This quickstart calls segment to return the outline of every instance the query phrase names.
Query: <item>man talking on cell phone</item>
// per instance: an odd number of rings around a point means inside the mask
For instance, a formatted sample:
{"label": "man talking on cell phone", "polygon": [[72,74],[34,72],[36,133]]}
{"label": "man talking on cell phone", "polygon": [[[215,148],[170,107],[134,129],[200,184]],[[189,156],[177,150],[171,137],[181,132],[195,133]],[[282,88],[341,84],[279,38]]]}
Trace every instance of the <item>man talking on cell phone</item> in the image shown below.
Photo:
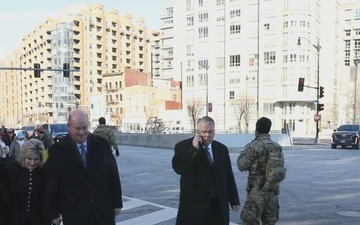
{"label": "man talking on cell phone", "polygon": [[223,144],[214,140],[215,132],[215,122],[211,117],[205,116],[198,120],[197,125],[197,132],[194,137],[181,141],[174,146],[174,155],[172,159],[172,166],[175,172],[180,175],[180,200],[178,213],[176,221],[176,225],[229,225],[229,204],[234,212],[240,208],[240,202],[229,155],[228,148]]}

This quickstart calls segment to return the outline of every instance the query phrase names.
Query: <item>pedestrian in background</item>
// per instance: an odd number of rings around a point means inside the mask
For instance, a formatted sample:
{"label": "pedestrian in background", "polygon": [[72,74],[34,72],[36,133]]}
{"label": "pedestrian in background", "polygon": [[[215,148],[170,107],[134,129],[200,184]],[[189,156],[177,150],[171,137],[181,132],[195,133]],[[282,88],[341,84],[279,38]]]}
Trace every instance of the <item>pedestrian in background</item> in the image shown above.
{"label": "pedestrian in background", "polygon": [[54,144],[54,141],[52,136],[49,132],[47,128],[47,124],[42,124],[44,125],[38,125],[35,131],[36,131],[36,138],[41,141],[44,145],[45,149],[44,156],[44,161],[45,163],[48,157],[48,151],[50,147]]}
{"label": "pedestrian in background", "polygon": [[43,206],[44,176],[43,167],[42,169],[43,162],[44,146],[40,140],[32,139],[23,143],[18,161],[9,162],[5,169],[7,178],[6,179],[9,183],[6,187],[5,195],[7,200],[14,205],[15,213],[14,217],[16,225],[41,225],[50,224],[50,222],[45,222],[43,213],[44,209]]}
{"label": "pedestrian in background", "polygon": [[10,129],[4,129],[4,132],[2,138],[2,140],[9,148],[11,144],[15,137],[14,130]]}
{"label": "pedestrian in background", "polygon": [[[280,168],[284,166],[284,159],[281,146],[275,142],[271,140],[269,132],[270,132],[272,121],[264,116],[256,122],[255,139],[245,146],[244,150],[242,151],[237,160],[237,165],[240,171],[248,171],[248,180],[246,189],[248,194],[241,215],[243,225],[249,225],[260,224],[260,220],[263,225],[275,225],[279,218],[279,203],[278,199],[279,193],[279,182],[285,177],[286,168]],[[281,178],[273,177],[274,174],[278,175],[280,170]],[[272,160],[274,156],[277,159]],[[275,168],[278,163],[279,167]]]}
{"label": "pedestrian in background", "polygon": [[[6,172],[4,170],[4,162],[5,164],[7,160],[3,156],[3,146],[7,146],[4,144],[2,145],[0,145],[0,224],[2,225],[9,224],[6,217],[7,215],[6,209],[7,205],[5,199],[4,192],[5,194],[5,186],[7,181],[5,179]],[[12,225],[14,223],[13,221]]]}
{"label": "pedestrian in background", "polygon": [[214,140],[215,132],[215,122],[211,117],[205,116],[197,121],[197,133],[194,137],[181,141],[175,145],[172,161],[172,166],[175,172],[180,175],[180,200],[178,213],[176,221],[176,225],[229,225],[229,206],[236,212],[240,207],[240,202],[229,155],[228,148],[223,144]]}
{"label": "pedestrian in background", "polygon": [[113,131],[106,125],[106,120],[104,117],[100,117],[98,121],[99,121],[99,125],[97,127],[93,132],[94,135],[97,135],[106,139],[114,149],[115,151],[115,155],[118,156],[120,155],[118,146],[116,142],[116,138]]}
{"label": "pedestrian in background", "polygon": [[69,133],[57,143],[50,147],[49,153],[49,157],[45,165],[45,193],[44,197],[45,207],[45,215],[53,224],[58,225],[63,220],[65,225],[115,225],[115,218],[120,212],[123,206],[122,199],[121,185],[117,166],[115,158],[112,154],[110,144],[104,139],[89,133],[89,122],[86,114],[80,110],[75,110],[69,113],[68,126]]}
{"label": "pedestrian in background", "polygon": [[16,136],[14,140],[11,144],[10,149],[10,153],[9,153],[12,159],[16,161],[19,161],[21,147],[22,145],[25,141],[25,137],[23,133],[24,132],[19,132]]}

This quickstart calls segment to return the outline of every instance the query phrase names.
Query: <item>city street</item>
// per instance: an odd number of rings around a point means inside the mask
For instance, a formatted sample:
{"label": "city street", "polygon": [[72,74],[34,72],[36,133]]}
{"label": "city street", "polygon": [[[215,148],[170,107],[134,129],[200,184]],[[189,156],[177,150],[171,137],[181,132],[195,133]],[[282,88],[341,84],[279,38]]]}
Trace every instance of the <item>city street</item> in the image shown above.
{"label": "city street", "polygon": [[[288,169],[287,176],[281,187],[280,204],[281,210],[278,225],[351,225],[358,224],[360,219],[360,177],[359,173],[360,151],[352,149],[330,149],[330,145],[325,142],[315,145],[308,142],[285,148],[284,152]],[[161,149],[127,146],[120,146],[121,155],[117,158],[122,184],[124,199],[124,208],[121,214],[117,218],[117,224],[126,225],[154,225],[174,225],[178,203],[179,189],[179,176],[172,170],[171,161],[173,149]],[[232,149],[230,153],[233,168],[237,183],[242,206],[246,197],[245,188],[247,174],[237,171],[236,160],[240,150]],[[239,217],[240,212],[230,212],[231,224],[241,224]]]}

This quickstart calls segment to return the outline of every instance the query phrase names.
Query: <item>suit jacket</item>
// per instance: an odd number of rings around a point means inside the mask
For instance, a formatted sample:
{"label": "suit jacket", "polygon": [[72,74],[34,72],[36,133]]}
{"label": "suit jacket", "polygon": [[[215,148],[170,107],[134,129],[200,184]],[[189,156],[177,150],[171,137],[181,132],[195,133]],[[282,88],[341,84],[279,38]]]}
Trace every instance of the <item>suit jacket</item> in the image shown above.
{"label": "suit jacket", "polygon": [[113,208],[122,208],[122,196],[120,180],[117,165],[109,144],[105,139],[89,134],[87,142],[87,167],[85,168],[81,159],[79,152],[75,143],[68,134],[65,138],[51,146],[49,150],[49,157],[45,165],[45,193],[44,197],[45,215],[47,219],[51,220],[56,218],[61,214],[63,218],[64,224],[69,225],[89,224],[94,225],[115,225],[115,220]]}
{"label": "suit jacket", "polygon": [[172,167],[177,174],[181,175],[180,182],[180,201],[176,225],[202,225],[207,212],[203,209],[207,209],[211,203],[213,191],[215,191],[220,204],[223,221],[223,225],[229,225],[229,205],[239,205],[239,197],[233,173],[230,159],[227,147],[219,142],[214,141],[212,143],[213,158],[214,162],[212,166],[204,151],[196,149],[192,144],[192,138],[181,141],[175,145],[175,153],[172,160]]}

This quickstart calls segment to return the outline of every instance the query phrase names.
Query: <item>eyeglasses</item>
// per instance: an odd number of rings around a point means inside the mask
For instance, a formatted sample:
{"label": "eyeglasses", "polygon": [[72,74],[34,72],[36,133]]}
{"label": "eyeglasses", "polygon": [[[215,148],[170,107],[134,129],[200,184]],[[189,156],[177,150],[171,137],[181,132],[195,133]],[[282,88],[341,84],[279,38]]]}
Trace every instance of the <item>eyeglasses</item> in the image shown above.
{"label": "eyeglasses", "polygon": [[36,131],[42,134],[45,132],[38,130]]}

